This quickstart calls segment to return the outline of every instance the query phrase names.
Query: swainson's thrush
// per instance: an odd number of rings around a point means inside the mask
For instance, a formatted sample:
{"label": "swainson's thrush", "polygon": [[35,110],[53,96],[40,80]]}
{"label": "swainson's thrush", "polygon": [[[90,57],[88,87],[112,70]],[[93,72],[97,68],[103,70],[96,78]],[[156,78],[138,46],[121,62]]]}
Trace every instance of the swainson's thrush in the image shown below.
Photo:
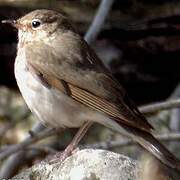
{"label": "swainson's thrush", "polygon": [[51,10],[36,10],[15,21],[2,21],[5,23],[10,23],[18,29],[18,36],[19,38],[17,55],[15,63],[15,74],[18,85],[25,100],[31,111],[36,115],[38,119],[53,127],[70,128],[77,127],[81,127],[70,149],[72,150],[87,130],[92,122],[96,122],[108,127],[118,132],[131,137],[150,152],[157,158],[165,164],[173,168],[179,169],[179,161],[151,134],[152,127],[138,110],[119,83],[105,67],[95,53],[86,42],[76,31],[72,26],[68,19],[61,14]]}

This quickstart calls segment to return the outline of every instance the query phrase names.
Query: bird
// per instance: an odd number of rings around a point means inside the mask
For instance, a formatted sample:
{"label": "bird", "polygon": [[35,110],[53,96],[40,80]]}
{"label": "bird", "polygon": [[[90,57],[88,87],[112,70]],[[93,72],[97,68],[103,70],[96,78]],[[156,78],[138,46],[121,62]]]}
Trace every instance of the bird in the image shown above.
{"label": "bird", "polygon": [[52,10],[42,9],[37,9],[16,20],[5,20],[1,23],[8,23],[18,29],[18,36],[17,55],[15,61],[15,75],[18,86],[23,97],[29,108],[36,117],[42,122],[48,126],[58,128],[79,128],[79,130],[70,144],[64,152],[64,159],[68,156],[77,145],[86,132],[93,123],[98,123],[105,126],[110,129],[133,139],[147,150],[164,164],[171,168],[179,170],[180,166],[179,160],[162,144],[153,136],[152,132],[153,128],[136,106],[119,82],[114,78],[112,74],[104,65],[100,59],[86,41],[81,37],[71,21],[67,17],[60,13]]}

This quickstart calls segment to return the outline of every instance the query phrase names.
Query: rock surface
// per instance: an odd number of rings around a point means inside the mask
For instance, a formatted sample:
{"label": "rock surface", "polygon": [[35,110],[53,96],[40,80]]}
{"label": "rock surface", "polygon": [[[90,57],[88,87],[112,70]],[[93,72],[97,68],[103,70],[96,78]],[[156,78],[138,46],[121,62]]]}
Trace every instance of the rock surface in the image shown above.
{"label": "rock surface", "polygon": [[31,180],[40,180],[38,179],[45,180],[86,180],[134,180],[138,179],[139,168],[137,162],[123,155],[117,154],[109,151],[103,150],[84,149],[77,152],[68,158],[61,164],[55,163],[57,164],[50,164],[46,162],[42,162],[24,171],[12,179]]}

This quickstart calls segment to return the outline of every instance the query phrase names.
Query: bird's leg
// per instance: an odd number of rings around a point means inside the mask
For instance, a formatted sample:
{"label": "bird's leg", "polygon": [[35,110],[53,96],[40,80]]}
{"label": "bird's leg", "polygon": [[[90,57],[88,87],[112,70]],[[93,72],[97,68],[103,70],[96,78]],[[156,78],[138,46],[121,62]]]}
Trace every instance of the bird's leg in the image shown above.
{"label": "bird's leg", "polygon": [[80,141],[82,139],[89,128],[93,123],[88,121],[84,123],[80,128],[76,134],[71,142],[62,153],[56,156],[57,158],[50,161],[51,165],[53,163],[60,163],[64,161],[68,156],[70,156],[74,149],[76,148]]}
{"label": "bird's leg", "polygon": [[76,134],[71,142],[66,148],[64,152],[65,155],[68,156],[72,153],[72,152],[77,146],[86,133],[89,128],[92,124],[92,123],[88,121],[89,122],[85,122],[80,128]]}

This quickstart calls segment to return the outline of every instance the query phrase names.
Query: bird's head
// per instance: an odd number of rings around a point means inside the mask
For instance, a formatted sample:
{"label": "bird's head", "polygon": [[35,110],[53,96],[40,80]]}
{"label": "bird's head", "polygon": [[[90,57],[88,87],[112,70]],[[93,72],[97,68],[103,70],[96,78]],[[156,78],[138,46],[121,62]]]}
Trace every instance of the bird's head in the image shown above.
{"label": "bird's head", "polygon": [[2,23],[8,23],[18,29],[18,33],[19,41],[28,42],[43,40],[44,41],[48,41],[58,36],[53,36],[54,33],[63,32],[70,30],[72,31],[73,29],[70,23],[65,16],[57,12],[50,10],[40,9],[42,10],[36,10],[29,13],[21,18],[20,18],[16,20],[3,20]]}

